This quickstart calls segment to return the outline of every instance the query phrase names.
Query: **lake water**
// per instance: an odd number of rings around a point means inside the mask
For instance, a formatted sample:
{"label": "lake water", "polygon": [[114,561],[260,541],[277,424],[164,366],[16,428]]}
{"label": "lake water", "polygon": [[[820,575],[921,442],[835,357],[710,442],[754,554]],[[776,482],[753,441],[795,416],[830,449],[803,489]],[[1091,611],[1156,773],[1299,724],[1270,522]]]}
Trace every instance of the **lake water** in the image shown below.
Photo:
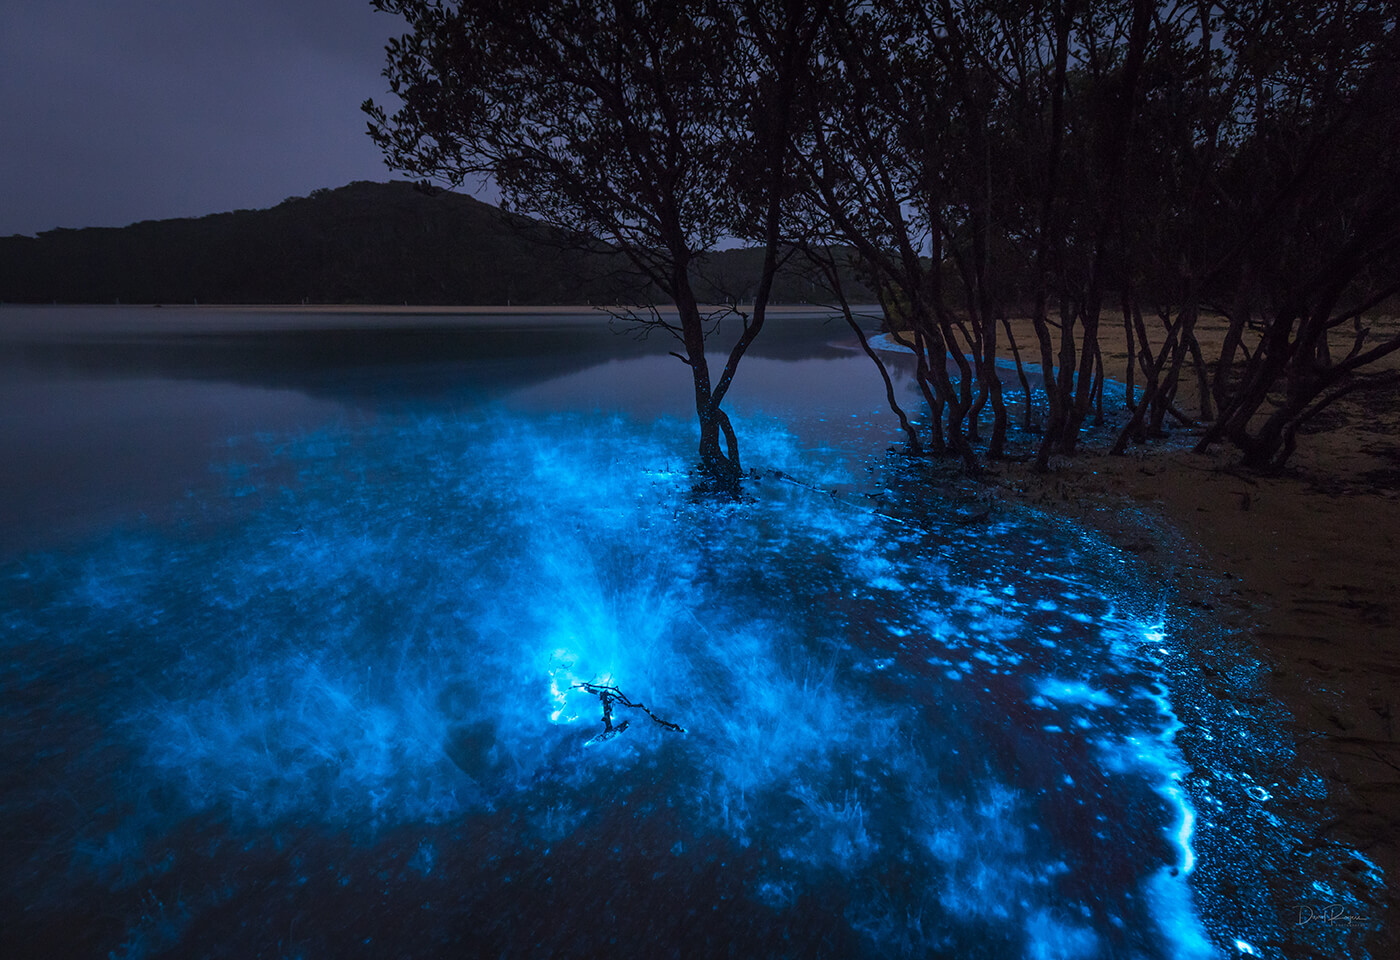
{"label": "lake water", "polygon": [[[877,376],[844,327],[798,311],[777,319],[742,365],[729,403],[751,479],[740,502],[720,504],[694,496],[688,374],[662,341],[620,337],[594,314],[468,315],[311,311],[6,308],[0,311],[0,612],[4,646],[0,790],[4,935],[20,956],[319,956],[1153,957],[1278,956],[1277,943],[1333,943],[1360,957],[1367,925],[1322,931],[1288,922],[1279,875],[1320,902],[1348,902],[1325,855],[1292,852],[1325,790],[1315,774],[1265,775],[1289,761],[1272,706],[1219,701],[1197,685],[1202,641],[1228,647],[1204,623],[1183,621],[1131,556],[1051,517],[993,505],[886,450],[899,436]],[[651,709],[611,704],[622,732],[606,740],[599,685]],[[1236,655],[1225,670],[1245,692],[1258,666]],[[900,393],[916,409],[908,370],[893,356]]]}

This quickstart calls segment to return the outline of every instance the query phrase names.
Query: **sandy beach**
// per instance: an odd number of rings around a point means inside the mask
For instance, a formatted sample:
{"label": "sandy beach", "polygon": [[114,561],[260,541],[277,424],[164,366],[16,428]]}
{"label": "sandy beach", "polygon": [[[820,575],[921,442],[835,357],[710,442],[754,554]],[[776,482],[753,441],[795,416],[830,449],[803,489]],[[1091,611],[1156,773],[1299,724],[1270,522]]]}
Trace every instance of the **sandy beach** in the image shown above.
{"label": "sandy beach", "polygon": [[[1116,544],[1151,559],[1156,540],[1143,523],[1163,525],[1199,547],[1196,557],[1160,558],[1163,575],[1178,577],[1180,603],[1203,609],[1249,638],[1267,671],[1267,692],[1287,706],[1300,763],[1319,772],[1329,784],[1329,804],[1337,816],[1322,826],[1314,843],[1339,842],[1361,851],[1392,877],[1400,875],[1400,752],[1395,715],[1400,702],[1400,412],[1392,392],[1353,393],[1316,419],[1282,474],[1262,477],[1239,469],[1239,453],[1223,444],[1204,456],[1188,452],[1191,429],[1179,428],[1176,441],[1148,443],[1116,458],[1105,453],[1112,433],[1088,438],[1078,455],[1054,458],[1051,477],[1035,476],[1025,463],[996,463],[990,482],[995,496],[1043,506],[1088,522]],[[1109,377],[1122,381],[1126,350],[1122,326],[1106,325],[1100,335]],[[1224,326],[1207,320],[1201,334],[1207,357]],[[1013,325],[1023,352],[1034,342],[1028,321]],[[1400,319],[1390,317],[1376,323],[1378,334],[1394,334]],[[1400,369],[1400,355],[1391,355],[1382,365]]]}

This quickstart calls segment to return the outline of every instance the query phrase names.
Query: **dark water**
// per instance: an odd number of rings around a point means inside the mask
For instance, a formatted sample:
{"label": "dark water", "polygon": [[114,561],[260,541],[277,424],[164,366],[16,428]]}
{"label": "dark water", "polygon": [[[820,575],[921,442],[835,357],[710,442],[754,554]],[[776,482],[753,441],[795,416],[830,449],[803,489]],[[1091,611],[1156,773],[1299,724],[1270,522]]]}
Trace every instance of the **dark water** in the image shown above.
{"label": "dark water", "polygon": [[[232,312],[0,311],[4,477],[0,825],[6,941],[32,956],[700,956],[1193,957],[1274,954],[1280,905],[1235,903],[1208,871],[1254,882],[1280,841],[1246,842],[1237,825],[1273,817],[1286,838],[1292,822],[1249,807],[1318,789],[1316,776],[1285,787],[1255,779],[1224,751],[1217,768],[1190,768],[1181,738],[1258,738],[1265,713],[1235,715],[1180,690],[1189,638],[1128,556],[1045,516],[986,509],[937,487],[885,448],[897,433],[877,378],[842,328],[797,315],[773,327],[742,366],[731,403],[752,480],[745,501],[717,507],[692,495],[686,374],[665,343],[614,336],[593,316],[470,318]],[[602,743],[602,702],[575,683],[612,684],[684,733],[619,704],[628,729]]]}

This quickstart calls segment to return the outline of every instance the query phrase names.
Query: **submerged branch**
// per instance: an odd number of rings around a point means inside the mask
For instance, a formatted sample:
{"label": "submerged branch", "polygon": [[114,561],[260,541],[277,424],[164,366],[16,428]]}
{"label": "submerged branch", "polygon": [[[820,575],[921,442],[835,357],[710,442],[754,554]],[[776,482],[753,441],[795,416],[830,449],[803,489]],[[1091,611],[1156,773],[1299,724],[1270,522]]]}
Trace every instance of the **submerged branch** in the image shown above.
{"label": "submerged branch", "polygon": [[679,725],[660,718],[641,702],[633,702],[622,693],[616,686],[586,682],[575,682],[571,687],[584,690],[599,697],[604,709],[603,722],[607,731],[611,732],[614,728],[611,721],[612,713],[612,704],[615,702],[627,707],[640,710],[656,723],[661,726],[676,732],[684,733],[686,729]]}

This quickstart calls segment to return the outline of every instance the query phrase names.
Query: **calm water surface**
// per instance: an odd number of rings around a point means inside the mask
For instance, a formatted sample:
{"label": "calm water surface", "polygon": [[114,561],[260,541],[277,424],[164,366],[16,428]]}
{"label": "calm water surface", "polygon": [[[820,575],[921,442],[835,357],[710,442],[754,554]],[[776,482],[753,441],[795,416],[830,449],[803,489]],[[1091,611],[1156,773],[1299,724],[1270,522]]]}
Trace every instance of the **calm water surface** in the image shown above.
{"label": "calm water surface", "polygon": [[[751,480],[744,501],[720,506],[693,496],[687,374],[664,342],[615,335],[594,315],[464,316],[9,307],[0,312],[0,612],[4,646],[0,792],[5,937],[26,956],[501,956],[1160,957],[1269,956],[1290,934],[1268,877],[1300,867],[1280,851],[1308,827],[1283,811],[1323,791],[1315,775],[1284,784],[1256,776],[1258,758],[1288,753],[1268,736],[1270,714],[1190,694],[1191,645],[1209,625],[1179,623],[1129,556],[1047,516],[980,507],[884,449],[898,436],[878,379],[843,327],[796,314],[768,329],[742,367],[730,400]],[[684,733],[616,703],[625,731],[601,742],[603,703],[580,683],[612,685]],[[915,408],[907,372],[895,365],[900,391]],[[1328,932],[1357,957],[1361,940]]]}

